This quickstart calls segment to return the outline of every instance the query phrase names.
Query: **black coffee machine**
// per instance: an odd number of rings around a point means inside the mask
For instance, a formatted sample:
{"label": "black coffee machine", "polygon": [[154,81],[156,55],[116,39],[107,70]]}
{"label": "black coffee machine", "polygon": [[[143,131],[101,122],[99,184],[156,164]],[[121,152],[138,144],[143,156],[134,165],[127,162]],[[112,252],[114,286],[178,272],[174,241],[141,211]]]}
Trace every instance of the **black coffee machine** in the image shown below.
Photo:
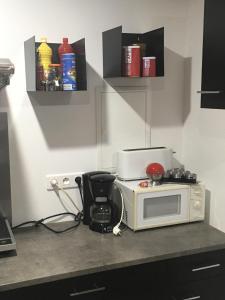
{"label": "black coffee machine", "polygon": [[116,178],[108,172],[98,171],[83,174],[83,206],[84,204],[83,213],[83,222],[85,225],[89,225],[90,229],[97,232],[104,233],[112,232],[113,228],[117,222],[117,210],[112,198],[113,183]]}
{"label": "black coffee machine", "polygon": [[11,251],[16,249],[16,242],[11,229],[12,216],[11,199],[11,193],[10,170],[9,150],[8,129],[8,122],[7,113],[0,113],[0,150],[1,148],[0,155],[0,182],[1,180],[0,188],[0,253],[5,252]]}

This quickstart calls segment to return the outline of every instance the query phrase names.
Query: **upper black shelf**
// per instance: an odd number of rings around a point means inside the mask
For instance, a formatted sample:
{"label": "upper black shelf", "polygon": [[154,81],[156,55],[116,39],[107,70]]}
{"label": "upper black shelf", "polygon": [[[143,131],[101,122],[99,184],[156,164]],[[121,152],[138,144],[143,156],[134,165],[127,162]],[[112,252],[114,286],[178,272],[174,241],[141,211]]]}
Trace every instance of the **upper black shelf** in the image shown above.
{"label": "upper black shelf", "polygon": [[[26,80],[26,88],[28,92],[32,92],[39,91],[36,86],[36,82],[37,60],[37,49],[41,43],[35,42],[35,35],[33,37],[24,42],[25,56]],[[72,44],[71,45],[73,49],[76,54],[76,65],[77,83],[77,87],[78,87],[77,91],[87,90],[86,66],[85,42],[84,38]],[[53,55],[52,62],[55,63],[59,63],[59,59],[57,54],[60,43],[47,43],[53,51]],[[66,91],[62,91],[63,93]]]}
{"label": "upper black shelf", "polygon": [[156,63],[156,77],[164,76],[164,27],[155,30],[144,33],[122,33],[122,26],[120,26],[115,28],[108,30],[102,33],[103,45],[103,77],[105,78],[122,77],[122,47],[137,43],[142,42],[146,44],[146,56],[155,56],[157,60]]}

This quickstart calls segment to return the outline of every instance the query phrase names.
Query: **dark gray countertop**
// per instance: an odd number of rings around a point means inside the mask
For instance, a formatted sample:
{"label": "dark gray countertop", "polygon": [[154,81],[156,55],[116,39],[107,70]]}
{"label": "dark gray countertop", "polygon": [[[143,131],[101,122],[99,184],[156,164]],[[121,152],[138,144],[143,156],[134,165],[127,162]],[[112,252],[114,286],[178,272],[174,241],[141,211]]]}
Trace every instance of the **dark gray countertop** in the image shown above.
{"label": "dark gray countertop", "polygon": [[[0,291],[6,290],[63,279],[96,272],[106,270],[176,257],[213,250],[225,248],[225,234],[204,223],[194,223],[188,224],[149,230],[135,233],[127,229],[121,237],[116,237],[111,234],[101,234],[90,231],[88,227],[81,225],[79,228],[67,233],[57,235],[41,227],[22,229],[15,231],[15,236],[17,243],[17,256],[5,257],[0,257]],[[55,228],[61,228],[69,224],[54,224]]]}

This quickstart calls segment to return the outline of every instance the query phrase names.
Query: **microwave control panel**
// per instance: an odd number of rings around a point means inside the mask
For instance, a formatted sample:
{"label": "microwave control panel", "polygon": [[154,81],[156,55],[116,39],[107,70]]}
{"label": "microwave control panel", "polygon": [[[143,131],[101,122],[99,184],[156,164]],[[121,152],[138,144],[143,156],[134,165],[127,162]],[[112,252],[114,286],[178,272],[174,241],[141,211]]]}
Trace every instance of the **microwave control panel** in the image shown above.
{"label": "microwave control panel", "polygon": [[191,189],[190,194],[190,221],[195,221],[204,220],[205,214],[205,190],[204,186],[200,184],[195,184],[197,185],[191,185],[190,188]]}

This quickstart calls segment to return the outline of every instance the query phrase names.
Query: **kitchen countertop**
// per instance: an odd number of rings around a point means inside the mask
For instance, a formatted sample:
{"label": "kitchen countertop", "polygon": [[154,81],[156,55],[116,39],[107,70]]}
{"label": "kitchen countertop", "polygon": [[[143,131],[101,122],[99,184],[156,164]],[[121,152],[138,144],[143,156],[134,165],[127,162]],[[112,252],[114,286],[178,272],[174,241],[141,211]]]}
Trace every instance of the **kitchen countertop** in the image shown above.
{"label": "kitchen countertop", "polygon": [[[42,227],[21,229],[14,230],[17,245],[17,255],[4,257],[0,255],[0,291],[3,291],[63,279],[70,278],[91,273],[144,263],[156,261],[218,249],[225,249],[225,234],[206,224],[201,222],[147,230],[135,233],[128,229],[123,234],[121,237],[116,237],[111,234],[101,234],[90,231],[87,226],[81,225],[77,229],[58,235],[51,232]],[[61,229],[69,224],[59,223],[52,225],[57,229]]]}

